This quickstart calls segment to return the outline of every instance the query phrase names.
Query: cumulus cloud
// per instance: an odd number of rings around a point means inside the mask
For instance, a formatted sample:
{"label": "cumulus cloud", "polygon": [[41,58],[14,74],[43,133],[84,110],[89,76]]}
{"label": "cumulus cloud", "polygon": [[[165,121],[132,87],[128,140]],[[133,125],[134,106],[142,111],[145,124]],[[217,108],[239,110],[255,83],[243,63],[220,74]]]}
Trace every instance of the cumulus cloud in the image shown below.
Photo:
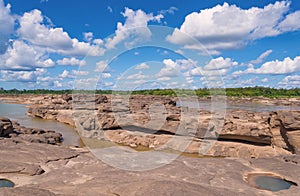
{"label": "cumulus cloud", "polygon": [[296,12],[290,14],[286,16],[286,17],[279,25],[279,29],[283,32],[293,31],[298,30],[300,29],[300,11],[296,11]]}
{"label": "cumulus cloud", "polygon": [[134,68],[137,70],[145,69],[149,69],[151,67],[145,63],[142,63],[138,65]]}
{"label": "cumulus cloud", "polygon": [[65,70],[64,70],[62,74],[59,75],[59,77],[64,78],[74,78],[74,76],[71,76],[69,71]]}
{"label": "cumulus cloud", "polygon": [[96,63],[96,67],[94,71],[97,72],[108,72],[109,70],[108,62],[106,61],[100,61]]}
{"label": "cumulus cloud", "polygon": [[8,41],[11,34],[13,33],[14,29],[14,22],[15,20],[13,16],[11,15],[10,10],[11,7],[10,4],[4,5],[4,1],[2,0],[0,0],[0,55],[4,53],[5,53],[6,50],[8,46]]}
{"label": "cumulus cloud", "polygon": [[106,79],[111,77],[111,74],[109,73],[102,73],[102,78]]}
{"label": "cumulus cloud", "polygon": [[1,72],[2,76],[2,80],[8,82],[31,82],[35,80],[36,78],[34,72],[26,71],[20,71],[16,72],[12,71],[2,70]]}
{"label": "cumulus cloud", "polygon": [[228,58],[218,57],[218,58],[210,60],[204,67],[197,67],[191,70],[189,73],[192,76],[221,76],[226,75],[231,68],[238,65],[238,63],[230,58]]}
{"label": "cumulus cloud", "polygon": [[28,41],[37,46],[45,48],[50,52],[54,52],[65,55],[69,55],[84,56],[88,54],[94,56],[103,55],[104,49],[99,48],[97,45],[91,45],[85,42],[81,42],[75,38],[71,39],[67,32],[64,31],[63,28],[54,28],[50,26],[46,26],[44,23],[45,19],[42,14],[40,10],[35,9],[29,12],[25,12],[19,19],[20,27],[17,31],[20,37]]}
{"label": "cumulus cloud", "polygon": [[25,39],[36,45],[47,47],[54,49],[63,49],[67,50],[72,48],[72,41],[68,34],[69,33],[64,32],[62,28],[55,28],[47,27],[46,25],[42,24],[44,20],[44,19],[40,10],[35,9],[29,12],[24,13],[23,16],[19,18],[20,26],[18,30],[19,35],[24,39]]}
{"label": "cumulus cloud", "polygon": [[158,78],[165,77],[176,77],[180,75],[180,68],[178,64],[172,60],[170,59],[165,59],[166,60],[163,60],[164,65],[165,63],[165,67],[160,70],[156,75]]}
{"label": "cumulus cloud", "polygon": [[83,33],[85,41],[90,42],[93,40],[93,33],[91,32],[86,32],[84,33]]}
{"label": "cumulus cloud", "polygon": [[73,57],[71,58],[64,58],[60,60],[58,60],[55,62],[59,65],[63,65],[78,66],[82,66],[86,65],[86,62],[84,60],[80,60]]}
{"label": "cumulus cloud", "polygon": [[45,55],[43,50],[35,48],[29,45],[22,41],[17,40],[13,42],[13,44],[7,50],[5,54],[1,55],[0,56],[0,61],[1,65],[0,66],[2,69],[23,70],[32,70],[36,68],[47,67],[52,67],[56,64],[55,63]]}
{"label": "cumulus cloud", "polygon": [[[131,35],[135,35],[136,36],[140,39],[148,39],[151,34],[150,30],[147,28],[148,22],[153,21],[155,21],[160,22],[160,21],[163,17],[163,15],[161,14],[154,16],[153,13],[148,14],[143,11],[140,9],[136,11],[126,7],[124,12],[122,14],[126,19],[124,25],[120,22],[117,23],[117,29],[115,32],[115,36],[106,40],[106,42],[105,46],[109,49],[115,48],[116,45],[125,40]],[[132,45],[136,41],[135,39],[133,43],[128,43],[128,45]],[[136,29],[140,27],[144,27],[145,28]]]}
{"label": "cumulus cloud", "polygon": [[230,68],[234,66],[236,66],[239,64],[235,61],[231,61],[233,60],[230,58],[226,58],[224,59],[223,57],[219,57],[215,59],[213,59],[206,65],[204,67],[205,70],[213,70],[222,69],[226,69]]}
{"label": "cumulus cloud", "polygon": [[247,69],[243,71],[237,71],[233,73],[233,75],[250,74],[287,74],[294,73],[300,71],[300,56],[298,56],[293,59],[292,59],[289,57],[287,57],[283,60],[282,61],[278,60],[270,61],[265,63],[260,67],[256,69],[255,70],[254,66],[251,66]]}
{"label": "cumulus cloud", "polygon": [[181,75],[185,75],[188,71],[196,67],[197,62],[194,61],[190,59],[178,59],[175,61],[174,61],[171,59],[164,59],[163,62],[165,66],[165,67],[162,68],[156,75],[157,78],[164,77],[177,77]]}
{"label": "cumulus cloud", "polygon": [[299,87],[300,85],[300,75],[294,75],[290,76],[286,76],[279,84],[280,86],[287,87]]}
{"label": "cumulus cloud", "polygon": [[69,70],[65,70],[62,72],[63,73],[58,76],[61,78],[66,78],[73,79],[77,77],[75,76],[85,76],[89,74],[89,72],[87,71],[81,71],[75,70],[67,71]]}
{"label": "cumulus cloud", "polygon": [[34,82],[38,79],[36,78],[46,73],[46,70],[41,68],[39,68],[34,71],[17,71],[5,70],[1,70],[0,72],[2,76],[0,80],[0,81],[9,82]]}
{"label": "cumulus cloud", "polygon": [[[186,16],[185,20],[180,28],[176,28],[171,35],[167,37],[170,42],[183,45],[187,48],[194,49],[203,50],[201,43],[210,53],[217,54],[221,52],[219,51],[230,49],[236,49],[245,46],[250,41],[251,41],[266,37],[275,36],[288,31],[298,30],[300,27],[299,18],[299,13],[297,12],[285,16],[289,9],[290,5],[290,1],[282,1],[267,5],[262,8],[252,7],[248,9],[243,9],[234,5],[230,5],[227,3],[210,8],[202,10],[199,12],[194,12]],[[186,38],[185,33],[195,38],[200,43],[191,42],[191,40]]]}

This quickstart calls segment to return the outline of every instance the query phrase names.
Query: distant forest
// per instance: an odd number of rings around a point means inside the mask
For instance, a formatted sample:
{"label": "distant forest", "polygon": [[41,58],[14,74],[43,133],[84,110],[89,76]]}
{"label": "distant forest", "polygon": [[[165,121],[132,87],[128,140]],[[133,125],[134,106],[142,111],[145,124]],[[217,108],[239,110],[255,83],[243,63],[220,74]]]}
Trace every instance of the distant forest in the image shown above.
{"label": "distant forest", "polygon": [[137,90],[132,92],[124,91],[100,90],[91,91],[85,90],[76,91],[72,90],[50,90],[46,89],[26,90],[20,90],[14,89],[6,90],[0,87],[0,94],[8,94],[12,95],[23,94],[72,94],[73,92],[82,93],[108,94],[126,94],[131,93],[131,94],[154,95],[177,96],[187,96],[196,95],[200,97],[203,97],[217,95],[223,95],[235,97],[256,97],[260,96],[272,98],[283,97],[300,97],[300,88],[286,89],[279,89],[263,87],[245,87],[243,88],[228,88],[224,89],[220,88],[210,89],[206,88],[194,90],[184,89],[159,89],[141,90]]}

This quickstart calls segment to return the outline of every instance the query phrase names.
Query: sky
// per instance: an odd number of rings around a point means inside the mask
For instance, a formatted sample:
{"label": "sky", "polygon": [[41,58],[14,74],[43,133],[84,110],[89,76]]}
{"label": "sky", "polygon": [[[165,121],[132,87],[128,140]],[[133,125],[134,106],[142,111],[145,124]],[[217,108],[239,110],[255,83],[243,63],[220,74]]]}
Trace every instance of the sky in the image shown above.
{"label": "sky", "polygon": [[259,0],[246,1],[242,0],[233,0],[223,1],[215,0],[207,1],[191,0],[187,1],[177,0],[166,0],[158,3],[148,0],[100,0],[71,1],[61,0],[0,0],[0,87],[7,89],[113,89],[124,90],[166,88],[181,88],[190,89],[218,87],[241,87],[262,86],[276,88],[293,88],[300,87],[300,2],[296,0],[285,1]]}

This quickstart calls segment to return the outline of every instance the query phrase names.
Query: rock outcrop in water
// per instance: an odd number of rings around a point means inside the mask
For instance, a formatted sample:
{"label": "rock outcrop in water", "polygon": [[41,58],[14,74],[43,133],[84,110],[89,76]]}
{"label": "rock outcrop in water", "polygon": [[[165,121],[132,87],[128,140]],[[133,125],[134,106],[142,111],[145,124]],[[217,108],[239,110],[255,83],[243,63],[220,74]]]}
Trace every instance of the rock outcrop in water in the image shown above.
{"label": "rock outcrop in water", "polygon": [[56,145],[57,144],[61,144],[62,140],[63,140],[62,135],[62,134],[50,130],[46,131],[42,129],[30,128],[25,127],[14,121],[13,122],[6,118],[1,118],[0,116],[0,139],[11,138],[15,141],[18,142],[24,142],[24,141],[32,143],[43,143]]}
{"label": "rock outcrop in water", "polygon": [[[227,156],[252,158],[299,153],[299,141],[300,135],[299,121],[300,111],[292,111],[258,112],[243,110],[227,110],[226,115],[218,117],[215,113],[205,110],[190,109],[185,107],[180,107],[176,106],[176,99],[171,97],[134,95],[127,97],[115,95],[113,97],[109,95],[75,95],[72,97],[69,95],[61,95],[57,96],[44,96],[43,99],[33,98],[28,113],[33,116],[60,121],[77,127],[80,131],[82,136],[99,138],[103,137],[102,130],[104,130],[104,136],[117,143],[128,145],[133,147],[141,145],[146,147],[157,148],[163,145],[172,137],[190,136],[195,137],[185,151],[198,154],[202,144],[208,140],[215,140],[213,148],[206,153],[213,156]],[[298,105],[297,100],[293,100],[293,105]],[[280,101],[273,100],[274,103],[279,103]],[[258,98],[251,101],[258,102]],[[216,132],[217,127],[222,127]],[[208,102],[209,100],[199,100]],[[272,104],[271,100],[267,104]]]}

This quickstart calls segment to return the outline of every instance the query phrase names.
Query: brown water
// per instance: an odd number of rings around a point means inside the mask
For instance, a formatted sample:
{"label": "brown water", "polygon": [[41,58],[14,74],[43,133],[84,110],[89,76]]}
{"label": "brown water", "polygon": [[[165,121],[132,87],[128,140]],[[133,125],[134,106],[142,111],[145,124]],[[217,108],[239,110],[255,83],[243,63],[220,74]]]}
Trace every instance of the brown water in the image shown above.
{"label": "brown water", "polygon": [[32,117],[28,116],[27,113],[28,108],[26,108],[26,105],[18,104],[9,104],[1,102],[0,103],[0,116],[3,117],[9,118],[10,120],[17,121],[22,126],[24,126],[30,128],[37,128],[47,130],[52,130],[61,133],[63,136],[64,141],[63,142],[64,145],[78,146],[82,146],[82,143],[80,142],[80,138],[76,131],[73,127],[66,124],[55,121],[49,120],[45,120],[40,118]]}

